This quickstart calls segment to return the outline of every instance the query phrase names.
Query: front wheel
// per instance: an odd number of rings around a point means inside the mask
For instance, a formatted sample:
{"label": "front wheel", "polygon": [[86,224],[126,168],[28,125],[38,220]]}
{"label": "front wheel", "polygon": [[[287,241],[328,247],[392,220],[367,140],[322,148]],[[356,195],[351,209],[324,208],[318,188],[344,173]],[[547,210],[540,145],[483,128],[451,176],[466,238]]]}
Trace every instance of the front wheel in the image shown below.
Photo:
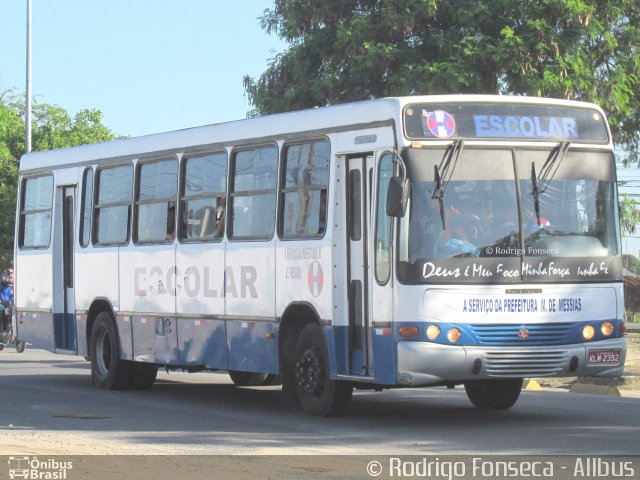
{"label": "front wheel", "polygon": [[323,417],[340,415],[345,411],[351,401],[353,389],[351,383],[330,379],[328,351],[322,328],[316,324],[310,324],[303,328],[297,341],[295,352],[295,365],[294,374],[296,394],[300,405],[305,413]]}
{"label": "front wheel", "polygon": [[119,342],[116,327],[111,315],[105,312],[100,312],[97,316],[91,332],[90,343],[91,372],[93,383],[100,388],[111,390],[121,390],[130,386],[134,378],[135,372],[132,363],[121,359]]}
{"label": "front wheel", "polygon": [[519,397],[523,383],[523,379],[500,379],[498,380],[481,380],[465,382],[464,384],[465,390],[469,399],[476,408],[483,409],[490,409],[503,410],[511,408],[516,402]]}

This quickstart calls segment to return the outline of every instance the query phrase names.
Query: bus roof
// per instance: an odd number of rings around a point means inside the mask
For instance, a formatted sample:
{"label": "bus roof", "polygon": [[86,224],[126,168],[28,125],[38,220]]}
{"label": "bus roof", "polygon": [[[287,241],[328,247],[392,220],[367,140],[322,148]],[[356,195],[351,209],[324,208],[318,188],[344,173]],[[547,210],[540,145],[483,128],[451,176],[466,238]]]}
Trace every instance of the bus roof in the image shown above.
{"label": "bus roof", "polygon": [[107,159],[130,159],[154,152],[159,154],[201,148],[214,145],[236,144],[240,142],[253,142],[304,133],[320,133],[324,131],[338,131],[350,126],[369,125],[399,121],[402,110],[407,103],[469,103],[476,102],[521,104],[526,105],[551,105],[602,110],[598,106],[589,103],[536,97],[487,95],[436,95],[428,96],[390,97],[270,115],[129,138],[124,138],[107,142],[25,154],[21,159],[20,172],[64,166]]}

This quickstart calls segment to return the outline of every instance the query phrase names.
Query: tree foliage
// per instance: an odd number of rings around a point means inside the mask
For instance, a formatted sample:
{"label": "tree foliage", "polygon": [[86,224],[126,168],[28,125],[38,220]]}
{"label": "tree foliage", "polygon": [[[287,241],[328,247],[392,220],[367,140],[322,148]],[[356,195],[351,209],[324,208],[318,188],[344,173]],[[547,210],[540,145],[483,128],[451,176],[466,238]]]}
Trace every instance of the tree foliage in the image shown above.
{"label": "tree foliage", "polygon": [[623,263],[623,267],[635,274],[640,276],[640,260],[635,256],[631,254],[623,254],[622,257]]}
{"label": "tree foliage", "polygon": [[640,3],[636,0],[409,0],[275,0],[273,9],[264,12],[262,27],[289,42],[290,48],[273,58],[267,70],[257,79],[245,77],[245,90],[258,115],[385,96],[454,93],[490,93],[555,97],[596,102],[607,110],[614,139],[630,152],[629,161],[637,162],[640,136]]}
{"label": "tree foliage", "polygon": [[633,198],[627,195],[622,195],[619,204],[620,227],[623,235],[635,233],[636,226],[640,223],[640,211],[638,207],[638,202]]}
{"label": "tree foliage", "polygon": [[[0,93],[0,270],[11,261],[13,254],[14,226],[16,211],[17,174],[20,156],[24,150],[24,104],[22,96],[15,94],[11,89]],[[63,108],[53,105],[36,103],[33,110],[32,145],[33,151],[40,151],[106,141],[116,138],[115,134],[102,124],[102,113],[94,109],[85,109],[72,116]]]}

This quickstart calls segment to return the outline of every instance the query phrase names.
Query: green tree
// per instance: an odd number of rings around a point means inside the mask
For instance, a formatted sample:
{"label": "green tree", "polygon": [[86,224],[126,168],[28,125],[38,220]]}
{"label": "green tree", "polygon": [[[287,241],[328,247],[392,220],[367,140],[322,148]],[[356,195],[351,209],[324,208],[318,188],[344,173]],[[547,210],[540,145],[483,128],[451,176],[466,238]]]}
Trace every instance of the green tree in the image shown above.
{"label": "green tree", "polygon": [[17,163],[15,153],[19,148],[19,137],[24,134],[23,122],[17,113],[3,102],[0,95],[0,270],[7,265],[12,257],[12,249],[14,233],[13,229],[15,216],[17,173]]}
{"label": "green tree", "polygon": [[[7,265],[13,257],[14,227],[16,212],[16,199],[19,158],[24,150],[24,104],[22,96],[15,94],[11,89],[0,93],[0,267]],[[102,113],[94,109],[84,109],[71,117],[67,111],[60,107],[48,104],[36,104],[33,109],[32,146],[34,151],[40,151],[106,141],[118,138],[113,132],[102,124]]]}
{"label": "green tree", "polygon": [[623,264],[624,268],[637,275],[640,275],[640,259],[632,254],[623,254],[622,256]]}
{"label": "green tree", "polygon": [[275,57],[266,71],[257,79],[244,77],[245,92],[258,115],[371,98],[396,95],[458,93],[494,93],[518,95],[546,96],[595,102],[608,110],[610,125],[616,141],[627,149],[629,162],[637,163],[640,136],[640,3],[636,0],[409,0],[275,0],[273,9],[264,12],[262,27],[289,42],[289,48]]}
{"label": "green tree", "polygon": [[619,205],[620,226],[622,233],[622,235],[634,233],[637,225],[640,224],[640,209],[637,201],[628,195],[622,195]]}

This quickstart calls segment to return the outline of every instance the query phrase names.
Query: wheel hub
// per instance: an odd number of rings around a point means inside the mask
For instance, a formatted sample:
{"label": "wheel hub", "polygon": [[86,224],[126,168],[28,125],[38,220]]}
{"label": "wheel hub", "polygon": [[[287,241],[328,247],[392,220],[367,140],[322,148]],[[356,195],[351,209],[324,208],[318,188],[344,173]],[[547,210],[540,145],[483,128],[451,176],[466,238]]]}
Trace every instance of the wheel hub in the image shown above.
{"label": "wheel hub", "polygon": [[108,373],[111,361],[111,340],[109,335],[106,330],[101,333],[97,342],[96,343],[97,350],[96,352],[97,366],[98,370],[101,375],[107,375]]}
{"label": "wheel hub", "polygon": [[320,396],[324,389],[325,379],[325,375],[322,356],[318,349],[309,349],[305,351],[296,365],[296,377],[298,386],[302,388],[308,393],[314,396]]}

